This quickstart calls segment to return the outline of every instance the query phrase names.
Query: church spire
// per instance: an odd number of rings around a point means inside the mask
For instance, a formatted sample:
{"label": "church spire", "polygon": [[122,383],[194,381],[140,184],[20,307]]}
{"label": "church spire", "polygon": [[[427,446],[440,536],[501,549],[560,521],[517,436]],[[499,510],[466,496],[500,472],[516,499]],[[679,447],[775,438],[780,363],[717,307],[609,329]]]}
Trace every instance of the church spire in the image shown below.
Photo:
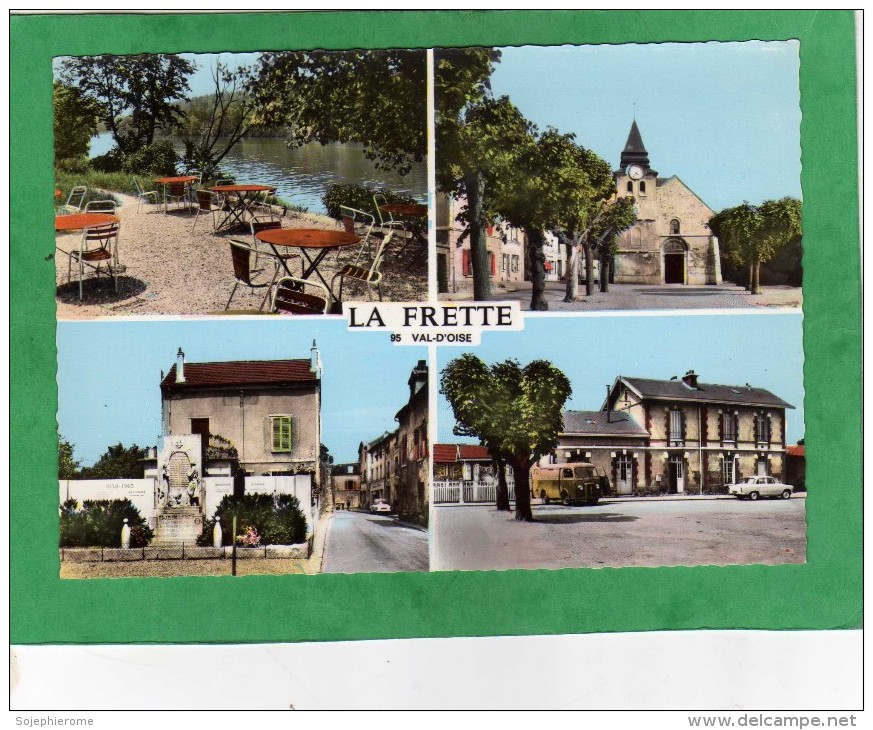
{"label": "church spire", "polygon": [[625,147],[621,155],[620,168],[623,169],[632,164],[636,164],[640,165],[645,169],[649,169],[649,158],[646,150],[638,127],[634,118]]}

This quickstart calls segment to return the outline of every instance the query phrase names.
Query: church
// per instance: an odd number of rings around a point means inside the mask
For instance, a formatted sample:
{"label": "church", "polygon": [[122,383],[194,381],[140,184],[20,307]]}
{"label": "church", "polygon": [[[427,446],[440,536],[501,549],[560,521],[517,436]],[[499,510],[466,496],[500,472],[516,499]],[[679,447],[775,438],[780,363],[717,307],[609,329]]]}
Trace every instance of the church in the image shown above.
{"label": "church", "polygon": [[613,267],[615,283],[652,284],[718,285],[722,282],[719,246],[718,240],[708,227],[708,221],[716,213],[676,176],[662,177],[653,169],[635,119],[620,159],[620,168],[613,173],[618,197],[634,196],[636,204],[636,222],[618,238]]}

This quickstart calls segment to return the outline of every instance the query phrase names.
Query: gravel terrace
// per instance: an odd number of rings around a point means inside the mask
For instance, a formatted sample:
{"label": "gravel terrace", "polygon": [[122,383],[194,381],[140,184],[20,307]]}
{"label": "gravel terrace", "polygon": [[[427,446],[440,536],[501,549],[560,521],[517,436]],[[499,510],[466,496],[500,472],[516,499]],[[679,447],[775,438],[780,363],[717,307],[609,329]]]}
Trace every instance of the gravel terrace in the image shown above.
{"label": "gravel terrace", "polygon": [[[138,214],[136,197],[113,193],[122,203],[118,210],[120,218],[119,257],[122,267],[118,281],[119,290],[117,295],[110,278],[86,278],[83,302],[79,301],[75,264],[71,283],[67,283],[68,257],[59,251],[55,252],[57,295],[57,315],[59,319],[81,319],[112,316],[222,314],[235,282],[229,244],[231,238],[251,242],[250,230],[241,227],[213,234],[211,215],[201,216],[192,235],[195,212],[171,210],[167,215],[154,206],[145,206]],[[410,242],[395,240],[388,247],[383,266],[382,298],[387,301],[418,301],[428,298],[426,245]],[[288,212],[283,219],[283,228],[341,229],[341,224],[324,215]],[[265,289],[253,290],[241,284],[234,295],[230,310],[259,310]],[[356,282],[347,281],[343,291],[344,301],[367,299],[366,287]],[[78,248],[80,232],[57,235],[56,246],[64,252]],[[338,268],[336,254],[330,253],[318,267],[328,283]],[[342,252],[340,265],[353,262],[357,246]],[[299,263],[292,261],[289,266],[294,273],[299,272]],[[267,282],[272,275],[272,263],[267,262]]]}

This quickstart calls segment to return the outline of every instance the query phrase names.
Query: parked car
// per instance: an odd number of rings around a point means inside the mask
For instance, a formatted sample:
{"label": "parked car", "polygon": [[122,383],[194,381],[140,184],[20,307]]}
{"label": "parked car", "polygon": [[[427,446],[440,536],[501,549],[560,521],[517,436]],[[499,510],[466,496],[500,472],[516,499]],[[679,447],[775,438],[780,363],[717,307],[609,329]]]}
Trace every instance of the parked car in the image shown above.
{"label": "parked car", "polygon": [[389,503],[385,499],[379,498],[371,502],[370,509],[371,513],[381,513],[379,512],[389,513],[391,512],[391,508]]}
{"label": "parked car", "polygon": [[741,499],[757,500],[759,496],[778,497],[789,499],[793,492],[793,486],[781,483],[778,479],[768,476],[753,476],[742,479],[739,483],[729,485],[728,489],[729,493]]}

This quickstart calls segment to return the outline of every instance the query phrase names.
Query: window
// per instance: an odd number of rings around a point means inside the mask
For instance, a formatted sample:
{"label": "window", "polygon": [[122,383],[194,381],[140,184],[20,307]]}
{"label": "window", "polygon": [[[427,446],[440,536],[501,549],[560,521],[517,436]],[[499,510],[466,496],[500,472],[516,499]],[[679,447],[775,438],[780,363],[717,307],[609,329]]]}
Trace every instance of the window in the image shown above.
{"label": "window", "polygon": [[683,423],[682,410],[672,410],[669,414],[670,418],[669,423],[669,440],[672,444],[684,442]]}
{"label": "window", "polygon": [[276,415],[271,417],[272,423],[272,446],[271,451],[276,452],[290,452],[293,446],[292,433],[292,417],[289,415]]}
{"label": "window", "polygon": [[737,437],[737,424],[736,415],[731,413],[722,413],[722,442],[736,443]]}
{"label": "window", "polygon": [[755,414],[755,440],[757,444],[768,444],[770,439],[768,431],[769,419],[763,414]]}
{"label": "window", "polygon": [[680,221],[677,219],[672,219],[670,222],[670,234],[675,235],[680,234]]}
{"label": "window", "polygon": [[511,260],[511,267],[513,272],[518,272],[520,264],[520,256],[516,255],[512,255]]}
{"label": "window", "polygon": [[639,184],[639,194],[642,196],[646,195],[646,185],[645,181],[640,181]]}
{"label": "window", "polygon": [[633,183],[630,181],[628,181],[626,187],[627,192],[632,194],[633,192]]}
{"label": "window", "polygon": [[501,271],[506,273],[509,269],[509,254],[502,254],[501,261]]}
{"label": "window", "polygon": [[573,469],[569,468],[566,468],[562,470],[562,478],[567,479],[572,479],[574,476]]}
{"label": "window", "polygon": [[725,457],[723,463],[723,484],[734,484],[735,465],[734,457]]}

